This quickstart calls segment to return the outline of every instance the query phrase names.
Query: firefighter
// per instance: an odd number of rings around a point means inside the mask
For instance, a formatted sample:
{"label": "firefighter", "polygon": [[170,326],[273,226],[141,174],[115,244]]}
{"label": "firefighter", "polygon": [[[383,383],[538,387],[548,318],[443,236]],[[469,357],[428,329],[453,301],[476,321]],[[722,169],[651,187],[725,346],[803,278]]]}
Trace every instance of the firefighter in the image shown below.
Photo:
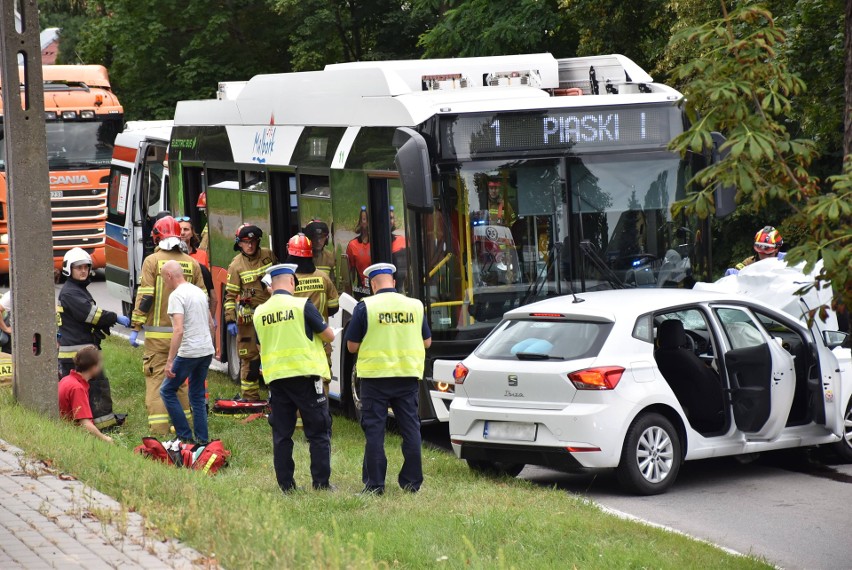
{"label": "firefighter", "polygon": [[261,281],[267,269],[276,262],[275,254],[268,249],[259,246],[263,233],[256,225],[242,224],[235,233],[234,250],[238,252],[229,266],[224,308],[228,334],[237,339],[240,362],[240,375],[241,399],[248,401],[259,401],[260,360],[253,321],[254,309],[269,299],[269,295]]}
{"label": "firefighter", "polygon": [[[209,251],[209,232],[208,230],[209,224],[206,222],[200,236],[200,242],[197,248],[205,252]],[[206,192],[202,192],[197,202],[196,207],[200,212],[204,214],[206,220],[207,207]]]}
{"label": "firefighter", "polygon": [[766,226],[755,234],[753,246],[756,255],[750,256],[739,263],[733,268],[727,269],[725,275],[737,275],[739,271],[756,262],[769,258],[775,258],[782,260],[785,254],[779,250],[783,244],[783,239],[779,231],[772,226]]}
{"label": "firefighter", "polygon": [[[187,280],[201,289],[205,290],[201,269],[197,261],[181,251],[180,225],[172,216],[165,216],[156,222],[152,231],[152,239],[156,247],[155,251],[144,260],[132,319],[131,346],[138,346],[138,335],[144,326],[145,338],[143,361],[143,371],[146,383],[146,403],[150,432],[155,435],[165,435],[169,434],[170,418],[160,395],[160,388],[165,376],[165,370],[173,331],[167,309],[170,292],[164,286],[160,270],[167,261],[176,260],[183,269]],[[186,385],[177,392],[186,415],[190,416]]]}
{"label": "firefighter", "polygon": [[269,419],[272,428],[274,461],[274,467],[279,488],[286,494],[297,489],[294,478],[293,443],[297,411],[301,414],[305,435],[309,443],[313,489],[330,490],[330,418],[327,398],[323,391],[321,379],[331,375],[322,347],[322,341],[331,342],[334,338],[333,332],[309,299],[294,297],[297,267],[293,264],[279,264],[270,268],[271,284],[274,294],[255,311],[255,322],[265,377],[269,383],[271,413]]}
{"label": "firefighter", "polygon": [[387,465],[384,446],[388,407],[392,409],[402,437],[403,465],[398,477],[398,483],[403,490],[413,493],[419,491],[423,478],[422,470],[420,421],[418,412],[419,382],[423,375],[426,348],[431,347],[431,333],[424,317],[424,307],[421,301],[409,298],[396,292],[394,276],[397,267],[388,263],[376,263],[365,269],[364,274],[369,280],[373,295],[362,300],[355,308],[345,336],[349,353],[357,353],[357,374],[361,381],[361,422],[366,441],[362,476],[364,485],[363,494],[384,494]]}
{"label": "firefighter", "polygon": [[304,233],[311,241],[313,252],[313,260],[314,264],[318,270],[326,272],[333,283],[335,283],[335,265],[333,253],[326,249],[330,233],[328,225],[323,221],[319,219],[313,219],[304,227]]}
{"label": "firefighter", "polygon": [[297,265],[296,274],[298,281],[295,291],[295,296],[309,298],[326,321],[338,311],[339,305],[338,292],[326,272],[315,266],[311,240],[304,234],[300,233],[292,237],[288,242],[288,256],[287,263]]}
{"label": "firefighter", "polygon": [[[94,346],[100,349],[101,340],[110,333],[111,327],[117,323],[127,328],[131,324],[129,318],[98,307],[87,287],[91,281],[92,261],[91,256],[83,249],[75,247],[65,253],[62,266],[62,273],[67,279],[58,296],[57,315],[60,378],[68,376],[74,368],[74,359],[78,351],[86,347]],[[109,382],[102,369],[89,380],[89,402],[92,413],[92,420],[96,427],[101,430],[123,423],[124,415],[114,415]]]}

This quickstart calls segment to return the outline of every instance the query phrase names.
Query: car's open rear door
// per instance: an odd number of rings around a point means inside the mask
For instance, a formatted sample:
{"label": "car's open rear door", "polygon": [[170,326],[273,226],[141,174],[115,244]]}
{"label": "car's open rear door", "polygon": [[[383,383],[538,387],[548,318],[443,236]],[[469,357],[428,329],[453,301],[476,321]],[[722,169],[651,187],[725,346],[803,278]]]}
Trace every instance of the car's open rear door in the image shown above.
{"label": "car's open rear door", "polygon": [[786,425],[795,391],[796,380],[792,356],[773,340],[749,311],[743,307],[727,306],[714,306],[714,314],[723,333],[725,345],[723,360],[730,386],[730,394],[735,424],[751,440],[767,441],[777,438]]}

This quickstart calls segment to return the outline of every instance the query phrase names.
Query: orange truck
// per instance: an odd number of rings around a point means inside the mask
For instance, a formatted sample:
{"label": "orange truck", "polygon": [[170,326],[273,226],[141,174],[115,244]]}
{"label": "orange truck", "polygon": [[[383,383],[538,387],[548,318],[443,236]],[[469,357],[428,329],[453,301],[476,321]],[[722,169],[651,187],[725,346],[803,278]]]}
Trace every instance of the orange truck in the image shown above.
{"label": "orange truck", "polygon": [[[92,256],[95,268],[103,268],[105,264],[105,222],[107,214],[107,191],[112,153],[115,137],[124,127],[123,109],[111,88],[107,71],[102,65],[47,65],[43,67],[45,96],[45,112],[51,200],[54,267],[59,270],[65,252],[74,247],[81,247]],[[2,117],[0,113],[0,275],[8,274],[10,267],[9,252],[7,187],[5,169],[5,153],[2,143],[4,135]]]}

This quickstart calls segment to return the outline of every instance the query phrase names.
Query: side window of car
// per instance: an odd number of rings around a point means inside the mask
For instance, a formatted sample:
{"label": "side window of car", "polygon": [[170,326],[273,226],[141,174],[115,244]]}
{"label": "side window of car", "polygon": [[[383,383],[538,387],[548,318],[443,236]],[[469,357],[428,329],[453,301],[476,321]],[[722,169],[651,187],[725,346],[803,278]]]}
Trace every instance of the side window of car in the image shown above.
{"label": "side window of car", "polygon": [[731,348],[735,350],[737,349],[753,347],[765,344],[765,340],[757,325],[752,319],[748,313],[740,309],[730,308],[716,308],[715,313],[719,320]]}

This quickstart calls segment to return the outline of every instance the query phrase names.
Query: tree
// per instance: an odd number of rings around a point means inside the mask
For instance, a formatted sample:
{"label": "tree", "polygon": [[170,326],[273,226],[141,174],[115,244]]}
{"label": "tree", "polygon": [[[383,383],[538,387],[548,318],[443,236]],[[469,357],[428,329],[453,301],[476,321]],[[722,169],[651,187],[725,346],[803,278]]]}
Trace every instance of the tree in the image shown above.
{"label": "tree", "polygon": [[548,51],[559,57],[566,57],[574,55],[577,43],[576,33],[568,14],[559,8],[559,0],[514,0],[510,2],[494,2],[487,0],[414,0],[414,13],[434,14],[435,22],[420,37],[419,44],[426,58],[484,56]]}
{"label": "tree", "polygon": [[104,64],[109,69],[114,88],[122,101],[128,118],[173,118],[175,103],[181,99],[212,98],[219,81],[246,80],[256,74],[290,70],[285,30],[294,24],[288,18],[275,12],[269,4],[250,0],[190,0],[180,3],[163,0],[100,0],[86,4],[87,21],[81,30],[77,50],[80,62]]}
{"label": "tree", "polygon": [[414,9],[410,2],[402,0],[275,0],[275,9],[293,23],[288,32],[290,45],[289,50],[294,70],[310,70],[321,69],[325,64],[343,61],[352,61],[415,58],[419,56],[417,41],[432,15],[427,11]]}
{"label": "tree", "polygon": [[786,255],[791,264],[805,261],[805,271],[810,271],[820,258],[824,263],[812,286],[820,286],[829,280],[833,285],[835,308],[852,307],[852,192],[852,158],[848,159],[843,174],[828,179],[830,191],[821,193],[820,182],[809,170],[816,155],[816,145],[810,140],[792,138],[784,121],[791,111],[791,98],[801,95],[805,89],[804,81],[790,70],[782,54],[786,36],[766,9],[748,4],[742,5],[730,12],[722,0],[721,17],[677,33],[672,41],[694,42],[699,56],[677,68],[674,77],[685,82],[686,110],[692,123],[689,129],[672,141],[671,148],[681,153],[702,152],[711,145],[711,133],[718,130],[728,138],[721,148],[730,152],[724,158],[698,173],[692,181],[698,190],[673,207],[674,213],[685,211],[705,218],[714,212],[714,190],[719,185],[737,188],[737,201],[742,209],[755,212],[775,204],[789,206],[794,213],[792,218],[805,229],[803,240]]}
{"label": "tree", "polygon": [[577,52],[579,56],[619,53],[628,57],[647,70],[665,71],[658,68],[657,63],[661,60],[672,29],[676,22],[671,5],[678,3],[673,0],[647,0],[640,2],[633,0],[561,0],[560,3],[570,21],[576,26],[578,38]]}

